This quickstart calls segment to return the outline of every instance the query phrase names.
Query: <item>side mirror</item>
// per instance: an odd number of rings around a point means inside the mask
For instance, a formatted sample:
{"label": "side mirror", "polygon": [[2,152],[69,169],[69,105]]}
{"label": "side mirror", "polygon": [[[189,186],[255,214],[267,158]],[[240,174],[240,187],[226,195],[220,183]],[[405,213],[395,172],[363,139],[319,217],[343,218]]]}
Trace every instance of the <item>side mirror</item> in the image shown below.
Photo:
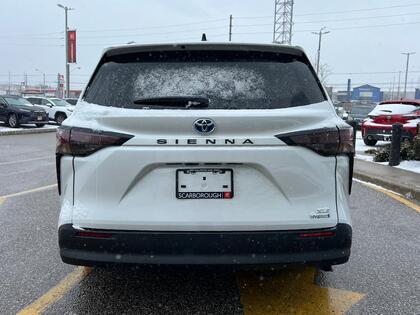
{"label": "side mirror", "polygon": [[0,102],[0,108],[7,108],[7,104],[3,103]]}

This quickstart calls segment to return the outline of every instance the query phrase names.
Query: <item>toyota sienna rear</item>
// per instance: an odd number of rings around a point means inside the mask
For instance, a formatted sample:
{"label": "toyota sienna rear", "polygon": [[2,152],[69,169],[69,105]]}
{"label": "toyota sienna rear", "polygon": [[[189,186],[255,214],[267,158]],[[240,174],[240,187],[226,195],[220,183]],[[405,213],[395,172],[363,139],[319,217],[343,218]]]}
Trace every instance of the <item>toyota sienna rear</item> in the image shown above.
{"label": "toyota sienna rear", "polygon": [[106,49],[74,111],[57,132],[57,174],[61,203],[58,234],[61,258],[64,262],[79,265],[94,265],[118,263],[151,264],[287,264],[304,263],[322,266],[344,263],[349,259],[352,233],[348,202],[351,185],[354,147],[352,129],[337,116],[307,57],[301,48],[281,45],[206,43],[125,46]]}

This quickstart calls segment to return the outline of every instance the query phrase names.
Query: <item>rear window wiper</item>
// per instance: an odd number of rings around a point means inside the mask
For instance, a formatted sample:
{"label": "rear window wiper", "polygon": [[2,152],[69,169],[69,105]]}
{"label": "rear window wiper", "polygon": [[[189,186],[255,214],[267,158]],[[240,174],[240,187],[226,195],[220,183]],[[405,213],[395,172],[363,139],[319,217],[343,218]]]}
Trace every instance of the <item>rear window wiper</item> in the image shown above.
{"label": "rear window wiper", "polygon": [[157,106],[179,107],[190,108],[192,107],[197,108],[207,108],[209,104],[210,100],[206,97],[188,96],[167,96],[163,97],[140,98],[133,101],[134,104],[142,105]]}

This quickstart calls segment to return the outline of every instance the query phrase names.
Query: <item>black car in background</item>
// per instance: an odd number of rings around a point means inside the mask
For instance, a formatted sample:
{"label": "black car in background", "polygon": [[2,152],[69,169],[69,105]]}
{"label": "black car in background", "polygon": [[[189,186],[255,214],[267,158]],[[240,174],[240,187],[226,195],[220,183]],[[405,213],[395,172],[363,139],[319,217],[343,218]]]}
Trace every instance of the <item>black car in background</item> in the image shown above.
{"label": "black car in background", "polygon": [[351,122],[355,122],[357,123],[357,127],[360,128],[363,122],[368,116],[368,114],[372,111],[375,106],[370,104],[369,105],[361,104],[357,104],[353,105],[348,115],[346,120],[349,124]]}
{"label": "black car in background", "polygon": [[21,97],[17,96],[8,95],[0,96],[0,121],[4,122],[9,126],[13,128],[19,127],[20,124],[34,124],[38,127],[42,127],[49,122],[49,117],[45,110],[37,106],[32,105],[29,101]]}

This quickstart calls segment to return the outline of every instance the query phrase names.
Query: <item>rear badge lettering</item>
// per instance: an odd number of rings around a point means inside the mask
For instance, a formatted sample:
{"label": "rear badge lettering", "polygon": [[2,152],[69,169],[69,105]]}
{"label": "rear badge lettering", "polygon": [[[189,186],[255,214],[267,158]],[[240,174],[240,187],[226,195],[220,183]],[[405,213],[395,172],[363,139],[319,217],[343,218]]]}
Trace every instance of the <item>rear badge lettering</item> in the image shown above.
{"label": "rear badge lettering", "polygon": [[252,145],[255,143],[250,139],[239,139],[241,140],[235,139],[169,139],[171,140],[165,139],[158,139],[157,138],[156,143],[160,145],[169,145],[173,144],[178,145],[215,145],[219,144],[232,145]]}
{"label": "rear badge lettering", "polygon": [[330,218],[330,214],[329,213],[330,209],[328,208],[321,208],[316,210],[310,214],[310,218],[313,219],[323,219]]}

